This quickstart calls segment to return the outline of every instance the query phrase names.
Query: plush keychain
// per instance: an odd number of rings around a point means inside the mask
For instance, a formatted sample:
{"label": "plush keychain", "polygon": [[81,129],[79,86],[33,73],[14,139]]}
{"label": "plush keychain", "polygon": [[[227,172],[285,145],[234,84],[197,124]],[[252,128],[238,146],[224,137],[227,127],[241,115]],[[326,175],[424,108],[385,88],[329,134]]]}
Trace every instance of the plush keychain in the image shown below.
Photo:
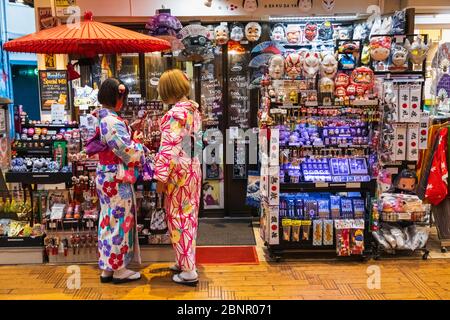
{"label": "plush keychain", "polygon": [[229,30],[226,24],[221,24],[214,29],[215,40],[217,45],[224,45],[228,42],[229,38]]}
{"label": "plush keychain", "polygon": [[325,77],[330,79],[334,79],[338,69],[338,62],[334,54],[330,53],[326,53],[323,57],[321,62],[320,69],[320,73],[322,78]]}
{"label": "plush keychain", "polygon": [[234,24],[231,29],[230,38],[230,39],[234,41],[239,42],[244,39],[244,33],[243,29],[244,29],[242,24]]}
{"label": "plush keychain", "polygon": [[273,79],[277,80],[282,78],[284,74],[284,59],[282,55],[274,55],[270,58],[269,63],[269,76]]}
{"label": "plush keychain", "polygon": [[286,40],[285,28],[284,28],[283,24],[276,24],[273,28],[271,32],[271,37],[270,37],[272,41],[283,42],[287,41]]}
{"label": "plush keychain", "polygon": [[295,79],[296,78],[301,74],[302,66],[302,57],[300,53],[294,52],[295,53],[290,53],[286,56],[285,61],[285,69],[286,73],[291,79]]}
{"label": "plush keychain", "polygon": [[247,40],[251,42],[255,42],[259,40],[261,36],[262,29],[260,24],[256,22],[250,22],[246,25],[245,29],[245,33]]}
{"label": "plush keychain", "polygon": [[306,53],[305,52],[303,67],[303,73],[306,78],[314,78],[317,74],[319,70],[320,66],[320,56],[318,52],[311,51]]}
{"label": "plush keychain", "polygon": [[318,29],[317,24],[313,23],[307,23],[305,27],[304,35],[306,40],[310,41],[311,42],[315,40],[316,40],[318,33]]}
{"label": "plush keychain", "polygon": [[318,33],[318,38],[323,41],[325,41],[332,40],[333,38],[334,29],[332,23],[329,21],[325,21],[320,25]]}
{"label": "plush keychain", "polygon": [[288,43],[291,44],[297,44],[301,43],[302,35],[302,31],[300,25],[288,25],[286,29],[286,38]]}

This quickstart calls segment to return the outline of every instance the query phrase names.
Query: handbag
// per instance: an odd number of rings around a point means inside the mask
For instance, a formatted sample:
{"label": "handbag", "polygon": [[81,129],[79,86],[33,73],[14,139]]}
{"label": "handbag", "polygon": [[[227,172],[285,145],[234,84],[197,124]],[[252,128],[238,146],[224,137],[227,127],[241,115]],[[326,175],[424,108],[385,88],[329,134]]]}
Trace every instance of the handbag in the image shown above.
{"label": "handbag", "polygon": [[89,156],[91,156],[101,152],[106,151],[108,150],[108,146],[102,141],[101,142],[101,137],[99,128],[97,126],[96,130],[95,135],[87,140],[85,147],[86,153]]}

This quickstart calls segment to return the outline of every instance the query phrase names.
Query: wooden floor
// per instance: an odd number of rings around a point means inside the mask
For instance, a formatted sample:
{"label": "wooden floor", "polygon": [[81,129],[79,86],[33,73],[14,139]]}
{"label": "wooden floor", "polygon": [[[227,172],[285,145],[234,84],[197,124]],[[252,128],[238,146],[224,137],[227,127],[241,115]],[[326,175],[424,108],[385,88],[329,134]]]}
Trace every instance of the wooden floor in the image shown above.
{"label": "wooden floor", "polygon": [[[427,261],[417,260],[392,260],[370,261],[366,263],[356,262],[284,262],[278,263],[262,262],[258,265],[236,266],[210,266],[200,267],[200,283],[196,289],[173,284],[166,263],[153,264],[143,269],[143,279],[136,283],[123,285],[100,284],[98,279],[99,273],[94,265],[81,265],[81,287],[78,291],[68,289],[66,283],[69,275],[65,266],[38,265],[34,266],[0,266],[0,299],[245,299],[418,299],[450,299],[450,259],[432,259]],[[373,265],[379,266],[381,273],[381,289],[367,289],[367,268]]]}

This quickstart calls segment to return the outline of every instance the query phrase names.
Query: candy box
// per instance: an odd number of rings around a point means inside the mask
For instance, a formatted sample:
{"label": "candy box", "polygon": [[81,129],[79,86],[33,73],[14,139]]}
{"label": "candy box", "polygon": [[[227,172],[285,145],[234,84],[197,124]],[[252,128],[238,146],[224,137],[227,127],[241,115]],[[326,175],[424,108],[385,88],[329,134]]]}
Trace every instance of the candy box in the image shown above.
{"label": "candy box", "polygon": [[323,221],[321,220],[314,220],[313,223],[313,246],[321,246],[323,242]]}
{"label": "candy box", "polygon": [[318,204],[316,200],[305,200],[304,203],[304,215],[306,219],[312,219],[318,216]]}
{"label": "candy box", "polygon": [[361,219],[365,217],[365,203],[363,199],[353,199],[353,207],[354,215],[355,219]]}
{"label": "candy box", "polygon": [[333,225],[333,220],[323,220],[323,245],[333,245],[333,230],[334,232]]}

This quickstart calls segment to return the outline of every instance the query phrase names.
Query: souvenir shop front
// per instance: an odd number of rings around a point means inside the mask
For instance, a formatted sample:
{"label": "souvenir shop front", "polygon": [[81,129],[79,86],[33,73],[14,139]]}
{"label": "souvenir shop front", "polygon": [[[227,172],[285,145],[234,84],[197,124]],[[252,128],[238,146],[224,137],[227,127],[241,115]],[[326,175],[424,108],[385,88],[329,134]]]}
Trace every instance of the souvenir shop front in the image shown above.
{"label": "souvenir shop front", "polygon": [[[96,260],[98,202],[94,183],[96,160],[82,153],[86,141],[95,133],[96,120],[89,113],[98,105],[96,95],[101,81],[112,76],[120,78],[130,87],[129,102],[119,115],[130,121],[142,119],[145,144],[156,153],[160,139],[158,121],[167,109],[158,99],[157,86],[160,75],[166,70],[175,67],[182,69],[192,80],[191,97],[202,107],[205,151],[215,161],[203,164],[203,184],[201,217],[259,217],[261,238],[275,260],[290,252],[329,252],[338,257],[378,258],[387,254],[420,253],[419,257],[428,258],[427,244],[434,206],[432,193],[420,191],[419,181],[433,179],[431,172],[422,173],[423,157],[435,157],[424,154],[434,139],[429,129],[435,118],[434,108],[425,110],[426,59],[431,45],[428,34],[415,31],[415,9],[403,9],[394,0],[380,9],[377,1],[361,1],[355,4],[350,1],[193,1],[192,7],[178,1],[130,2],[130,8],[121,8],[117,0],[106,6],[88,1],[77,1],[82,11],[92,10],[94,19],[169,40],[173,48],[169,51],[139,54],[100,55],[89,59],[78,56],[41,56],[40,64],[41,119],[30,119],[18,105],[14,110],[15,138],[11,145],[9,160],[2,169],[9,187],[0,199],[0,245],[31,248],[29,253],[51,262],[87,262]],[[136,187],[138,202],[138,229],[142,245],[170,244],[164,223],[161,196],[157,194],[153,181],[144,178]],[[257,137],[256,146],[244,135]],[[222,147],[213,147],[229,134]],[[251,154],[253,149],[258,151],[254,160]]]}

